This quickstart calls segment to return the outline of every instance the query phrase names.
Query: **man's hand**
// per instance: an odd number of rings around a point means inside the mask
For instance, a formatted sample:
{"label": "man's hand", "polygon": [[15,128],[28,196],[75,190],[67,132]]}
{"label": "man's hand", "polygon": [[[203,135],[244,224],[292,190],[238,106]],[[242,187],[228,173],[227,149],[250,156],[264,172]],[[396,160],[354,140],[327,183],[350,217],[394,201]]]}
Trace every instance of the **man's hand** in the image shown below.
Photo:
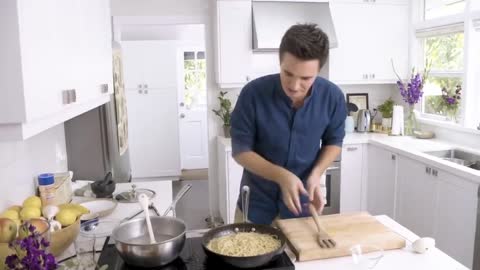
{"label": "man's hand", "polygon": [[282,177],[278,178],[276,182],[278,183],[281,189],[284,203],[290,211],[296,215],[299,215],[302,211],[302,206],[300,200],[300,193],[309,196],[303,185],[300,179],[294,174],[286,170],[283,171]]}
{"label": "man's hand", "polygon": [[324,209],[325,201],[324,197],[322,193],[322,189],[324,188],[325,182],[325,175],[323,174],[320,176],[317,175],[312,173],[307,180],[307,187],[309,199],[310,202],[312,202],[314,206],[317,210],[320,215]]}

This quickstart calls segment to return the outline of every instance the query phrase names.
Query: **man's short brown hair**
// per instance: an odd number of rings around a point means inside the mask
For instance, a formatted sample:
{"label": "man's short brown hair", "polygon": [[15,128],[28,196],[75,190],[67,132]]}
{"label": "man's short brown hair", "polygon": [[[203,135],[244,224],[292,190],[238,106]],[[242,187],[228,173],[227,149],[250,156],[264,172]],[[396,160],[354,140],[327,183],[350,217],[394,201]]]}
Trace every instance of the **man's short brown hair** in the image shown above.
{"label": "man's short brown hair", "polygon": [[297,24],[290,27],[283,36],[280,46],[279,53],[280,63],[285,52],[287,52],[300,59],[305,60],[310,60],[319,59],[319,70],[325,63],[329,54],[329,40],[327,35],[315,24]]}

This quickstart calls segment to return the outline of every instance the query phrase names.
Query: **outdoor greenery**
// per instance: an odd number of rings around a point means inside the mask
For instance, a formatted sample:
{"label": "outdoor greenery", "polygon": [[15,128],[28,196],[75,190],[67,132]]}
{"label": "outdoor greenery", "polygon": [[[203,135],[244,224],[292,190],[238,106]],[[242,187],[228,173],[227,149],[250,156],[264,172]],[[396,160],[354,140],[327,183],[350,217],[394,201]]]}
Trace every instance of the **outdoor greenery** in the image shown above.
{"label": "outdoor greenery", "polygon": [[185,86],[184,93],[185,95],[184,100],[187,107],[190,108],[195,105],[195,101],[202,98],[206,96],[206,59],[192,59],[190,60],[184,60],[184,80]]}
{"label": "outdoor greenery", "polygon": [[[439,71],[444,72],[463,72],[463,59],[464,37],[463,33],[455,33],[446,35],[431,37],[425,39],[425,56],[431,63],[432,74]],[[457,94],[456,92],[462,85],[462,77],[440,77],[433,74],[426,80],[425,87],[426,92],[424,96],[424,112],[429,114],[444,115],[458,114],[460,103],[459,101],[453,104],[447,102],[448,98]],[[458,95],[458,100],[460,99],[460,95]]]}

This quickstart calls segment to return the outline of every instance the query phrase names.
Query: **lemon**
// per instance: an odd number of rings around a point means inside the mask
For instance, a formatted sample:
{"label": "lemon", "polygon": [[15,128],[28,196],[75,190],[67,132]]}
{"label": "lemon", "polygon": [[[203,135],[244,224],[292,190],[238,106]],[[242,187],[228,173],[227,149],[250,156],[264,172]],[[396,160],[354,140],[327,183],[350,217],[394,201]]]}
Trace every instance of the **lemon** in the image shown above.
{"label": "lemon", "polygon": [[20,218],[23,220],[28,220],[32,218],[37,218],[41,217],[41,212],[39,208],[31,207],[24,207],[20,212]]}
{"label": "lemon", "polygon": [[82,215],[90,213],[89,209],[81,205],[77,204],[71,204],[70,207],[70,209],[76,212],[77,216],[77,217]]}
{"label": "lemon", "polygon": [[10,206],[10,207],[6,209],[8,210],[13,210],[17,212],[17,213],[21,211],[22,207],[23,206],[15,205],[14,206]]}
{"label": "lemon", "polygon": [[18,212],[14,210],[8,210],[6,211],[0,215],[2,217],[8,218],[14,220],[20,219],[19,212]]}
{"label": "lemon", "polygon": [[56,220],[61,223],[62,226],[68,226],[74,223],[76,223],[75,222],[77,218],[77,214],[74,210],[68,209],[62,209],[56,216]]}
{"label": "lemon", "polygon": [[42,204],[41,199],[37,196],[30,196],[23,202],[23,206],[24,208],[29,207],[38,208],[36,209],[40,209],[42,208]]}

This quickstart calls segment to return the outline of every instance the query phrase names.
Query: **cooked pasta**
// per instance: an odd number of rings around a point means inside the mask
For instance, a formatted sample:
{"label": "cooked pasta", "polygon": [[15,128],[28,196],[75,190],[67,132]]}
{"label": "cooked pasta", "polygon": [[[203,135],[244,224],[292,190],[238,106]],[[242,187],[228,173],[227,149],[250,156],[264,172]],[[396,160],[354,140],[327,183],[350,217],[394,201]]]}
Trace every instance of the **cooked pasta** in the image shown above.
{"label": "cooked pasta", "polygon": [[282,242],[277,237],[272,235],[253,232],[241,232],[215,238],[209,241],[207,248],[214,252],[222,255],[238,257],[256,256],[271,252],[279,248]]}

